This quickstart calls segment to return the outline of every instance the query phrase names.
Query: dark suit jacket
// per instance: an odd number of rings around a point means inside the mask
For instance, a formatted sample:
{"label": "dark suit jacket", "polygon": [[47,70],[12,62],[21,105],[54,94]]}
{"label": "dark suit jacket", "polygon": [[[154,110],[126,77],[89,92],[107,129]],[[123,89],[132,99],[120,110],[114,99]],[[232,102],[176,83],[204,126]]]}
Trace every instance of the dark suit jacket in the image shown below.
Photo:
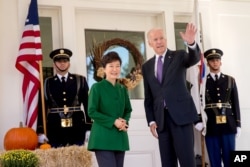
{"label": "dark suit jacket", "polygon": [[147,122],[156,121],[159,131],[163,130],[164,126],[164,100],[172,119],[178,125],[183,125],[193,123],[198,120],[198,115],[192,98],[187,88],[186,81],[186,69],[191,66],[196,64],[200,59],[200,50],[197,44],[195,50],[189,49],[189,55],[185,50],[174,51],[168,50],[165,56],[163,70],[163,76],[162,83],[159,83],[155,75],[155,56],[142,65],[142,72],[144,80],[144,84],[145,98],[144,105],[146,114]]}

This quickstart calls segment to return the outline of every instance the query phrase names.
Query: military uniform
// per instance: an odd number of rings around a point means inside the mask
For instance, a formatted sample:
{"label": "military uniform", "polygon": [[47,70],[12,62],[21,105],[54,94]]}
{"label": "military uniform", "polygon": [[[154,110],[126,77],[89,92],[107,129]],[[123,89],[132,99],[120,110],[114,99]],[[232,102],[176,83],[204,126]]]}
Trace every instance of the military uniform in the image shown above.
{"label": "military uniform", "polygon": [[[207,126],[207,136],[219,135],[224,134],[235,134],[236,132],[236,127],[240,127],[241,126],[240,119],[240,113],[237,87],[234,78],[230,76],[223,74],[221,74],[218,80],[219,81],[214,81],[214,80],[210,74],[207,76],[206,87],[206,106],[205,111],[208,117]],[[231,88],[228,87],[231,85]]]}
{"label": "military uniform", "polygon": [[[67,73],[67,77],[65,83],[62,82],[59,75],[47,78],[44,85],[47,113],[47,133],[50,143],[55,147],[77,144],[78,145],[84,144],[86,130],[90,130],[91,124],[91,120],[88,115],[87,111],[88,99],[88,94],[89,88],[85,77],[75,74]],[[72,52],[66,49],[58,49],[50,53],[50,57],[55,61],[62,59],[68,59],[72,54]],[[81,110],[81,103],[84,107],[84,111]]]}
{"label": "military uniform", "polygon": [[[205,52],[204,55],[206,58],[210,67],[217,73],[211,73],[207,75],[206,83],[205,96],[205,110],[207,117],[207,131],[205,136],[207,149],[211,167],[221,167],[222,160],[224,167],[230,167],[230,153],[235,150],[235,135],[237,132],[237,128],[241,128],[240,116],[240,112],[238,94],[237,86],[234,78],[228,75],[221,73],[219,69],[213,69],[214,68],[220,68],[217,63],[221,63],[220,60],[223,53],[220,49],[210,49]],[[212,60],[216,58],[217,60]],[[212,61],[217,61],[213,63]]]}

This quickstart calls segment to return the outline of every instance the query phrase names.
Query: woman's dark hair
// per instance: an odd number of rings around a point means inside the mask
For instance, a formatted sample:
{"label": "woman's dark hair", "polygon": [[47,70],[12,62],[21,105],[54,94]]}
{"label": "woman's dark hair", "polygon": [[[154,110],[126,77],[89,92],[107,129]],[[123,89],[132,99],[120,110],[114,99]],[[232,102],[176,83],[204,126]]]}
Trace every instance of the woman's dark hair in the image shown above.
{"label": "woman's dark hair", "polygon": [[107,64],[115,61],[119,61],[121,66],[122,62],[122,61],[118,54],[119,53],[117,53],[113,51],[110,52],[107,53],[107,54],[102,57],[102,66],[105,68]]}

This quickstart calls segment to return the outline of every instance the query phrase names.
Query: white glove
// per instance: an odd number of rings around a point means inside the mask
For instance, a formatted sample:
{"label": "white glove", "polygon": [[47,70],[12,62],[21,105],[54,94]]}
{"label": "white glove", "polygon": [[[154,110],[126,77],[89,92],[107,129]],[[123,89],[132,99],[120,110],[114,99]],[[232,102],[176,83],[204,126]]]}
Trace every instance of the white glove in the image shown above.
{"label": "white glove", "polygon": [[44,134],[39,134],[38,137],[38,143],[45,143],[49,141],[46,135]]}
{"label": "white glove", "polygon": [[240,137],[241,133],[241,127],[237,127],[237,129],[236,138]]}
{"label": "white glove", "polygon": [[202,131],[204,127],[203,124],[203,122],[199,122],[195,124],[195,129],[199,131]]}
{"label": "white glove", "polygon": [[86,131],[85,136],[85,143],[88,143],[90,134],[90,131]]}

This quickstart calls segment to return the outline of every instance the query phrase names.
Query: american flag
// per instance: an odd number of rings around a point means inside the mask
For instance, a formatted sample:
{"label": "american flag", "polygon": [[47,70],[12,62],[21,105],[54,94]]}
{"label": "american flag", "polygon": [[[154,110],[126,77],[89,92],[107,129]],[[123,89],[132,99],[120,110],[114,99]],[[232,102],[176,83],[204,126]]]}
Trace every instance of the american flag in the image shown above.
{"label": "american flag", "polygon": [[38,16],[38,11],[37,0],[31,0],[29,8],[28,15],[25,22],[25,25],[20,44],[18,57],[17,57],[15,66],[23,75],[22,91],[23,99],[23,108],[24,118],[26,126],[34,129],[35,131],[37,125],[38,109],[39,92],[40,86],[40,68],[39,63],[42,59],[42,52],[41,45],[40,30]]}

